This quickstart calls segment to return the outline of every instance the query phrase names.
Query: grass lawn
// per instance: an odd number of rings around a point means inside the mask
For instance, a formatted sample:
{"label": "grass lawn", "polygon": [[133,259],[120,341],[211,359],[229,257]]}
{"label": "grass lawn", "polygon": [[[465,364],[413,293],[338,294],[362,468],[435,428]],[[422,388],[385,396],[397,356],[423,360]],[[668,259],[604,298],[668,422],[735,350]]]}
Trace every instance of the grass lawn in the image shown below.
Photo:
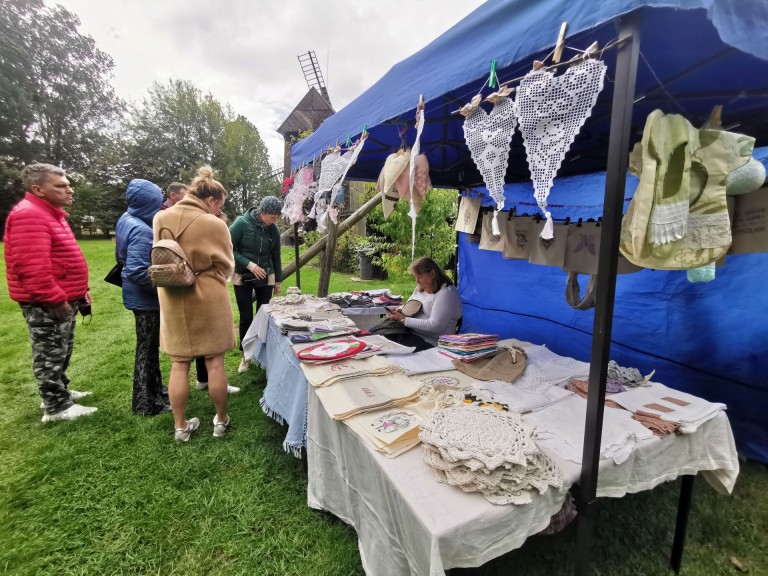
{"label": "grass lawn", "polygon": [[[89,326],[78,323],[76,347],[69,373],[74,389],[94,391],[84,404],[100,408],[94,416],[71,422],[40,423],[39,399],[31,372],[27,330],[18,305],[9,300],[5,282],[0,283],[0,350],[0,573],[18,575],[144,574],[171,575],[349,575],[362,573],[354,530],[330,516],[310,510],[306,504],[306,473],[301,462],[281,450],[286,429],[265,416],[258,405],[265,383],[264,372],[257,368],[237,375],[238,351],[229,352],[226,361],[230,382],[243,390],[230,398],[231,435],[215,441],[211,435],[212,406],[205,392],[190,391],[189,414],[202,418],[201,432],[187,445],[172,441],[172,416],[136,417],[130,412],[134,343],[133,315],[123,308],[119,289],[101,281],[113,263],[113,244],[108,241],[86,241],[81,244],[90,266],[94,316]],[[697,479],[682,575],[768,574],[768,470],[761,464],[745,461],[733,496],[718,496],[702,479]],[[672,482],[645,493],[603,501],[595,553],[597,575],[669,574],[668,563],[679,483]],[[482,573],[539,575],[568,574],[575,547],[575,529],[571,527],[557,536],[530,538],[523,548],[489,564]],[[333,274],[330,292],[388,286],[407,297],[414,283],[407,277],[387,281],[353,282],[348,276]],[[315,292],[319,270],[311,266],[302,269],[302,289]],[[284,263],[292,260],[292,250],[284,250]],[[740,572],[730,558],[738,560],[747,572]],[[170,365],[163,359],[163,372],[167,380]],[[283,287],[295,284],[295,278],[288,278]],[[456,574],[480,573],[469,569]]]}

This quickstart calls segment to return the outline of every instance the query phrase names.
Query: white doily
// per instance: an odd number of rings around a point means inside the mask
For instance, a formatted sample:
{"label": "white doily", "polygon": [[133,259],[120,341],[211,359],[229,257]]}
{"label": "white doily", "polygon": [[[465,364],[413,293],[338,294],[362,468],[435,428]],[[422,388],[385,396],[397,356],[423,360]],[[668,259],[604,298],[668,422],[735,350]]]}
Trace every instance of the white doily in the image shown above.
{"label": "white doily", "polygon": [[345,172],[348,161],[351,157],[349,153],[341,156],[339,151],[333,151],[323,158],[321,164],[321,172],[318,180],[319,184],[319,192],[330,191],[335,183],[338,182],[341,176]]}
{"label": "white doily", "polygon": [[525,465],[526,455],[539,452],[533,439],[534,429],[524,422],[518,414],[472,405],[459,405],[434,410],[426,420],[422,422],[419,438],[439,451],[445,460],[456,462],[472,459],[478,461],[489,470],[508,464]]}
{"label": "white doily", "polygon": [[602,61],[590,59],[568,69],[565,73],[557,77],[549,71],[541,70],[529,72],[519,83],[514,107],[523,137],[537,204],[548,219],[540,237],[546,240],[553,238],[552,216],[547,209],[547,198],[555,176],[576,136],[590,114],[602,89],[606,68]]}
{"label": "white doily", "polygon": [[[504,181],[508,163],[511,139],[517,123],[514,112],[514,104],[508,97],[500,97],[489,115],[479,106],[471,110],[465,120],[463,126],[465,140],[475,163],[491,196],[497,203],[496,213],[503,209],[505,200],[504,195]],[[497,213],[494,218],[495,234],[499,234],[496,220]]]}

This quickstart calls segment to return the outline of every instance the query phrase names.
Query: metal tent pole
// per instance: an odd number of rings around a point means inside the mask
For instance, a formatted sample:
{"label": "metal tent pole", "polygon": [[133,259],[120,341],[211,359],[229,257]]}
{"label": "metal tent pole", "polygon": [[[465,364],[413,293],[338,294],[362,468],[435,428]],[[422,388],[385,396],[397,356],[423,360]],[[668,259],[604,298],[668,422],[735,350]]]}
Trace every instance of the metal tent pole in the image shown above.
{"label": "metal tent pole", "polygon": [[639,14],[633,13],[622,19],[620,38],[621,42],[617,54],[607,167],[595,307],[583,454],[578,496],[579,516],[575,575],[582,576],[590,572],[591,547],[596,517],[596,496],[607,370],[609,360],[619,244],[628,157],[634,94],[640,43],[639,30]]}

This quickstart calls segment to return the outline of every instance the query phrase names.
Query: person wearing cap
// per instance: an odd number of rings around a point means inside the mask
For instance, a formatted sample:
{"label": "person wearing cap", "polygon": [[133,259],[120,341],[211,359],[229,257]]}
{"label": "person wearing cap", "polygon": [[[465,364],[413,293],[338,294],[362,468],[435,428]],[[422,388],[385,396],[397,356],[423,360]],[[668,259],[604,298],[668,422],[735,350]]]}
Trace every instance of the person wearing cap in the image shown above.
{"label": "person wearing cap", "polygon": [[[235,262],[235,273],[233,277],[234,291],[239,314],[240,348],[242,352],[242,342],[253,320],[254,315],[253,302],[256,301],[256,312],[261,305],[269,302],[273,294],[279,295],[282,277],[280,229],[275,225],[280,216],[282,207],[279,199],[273,196],[263,197],[258,207],[249,209],[246,213],[237,218],[230,228]],[[248,370],[251,361],[244,356],[237,371],[241,373]]]}

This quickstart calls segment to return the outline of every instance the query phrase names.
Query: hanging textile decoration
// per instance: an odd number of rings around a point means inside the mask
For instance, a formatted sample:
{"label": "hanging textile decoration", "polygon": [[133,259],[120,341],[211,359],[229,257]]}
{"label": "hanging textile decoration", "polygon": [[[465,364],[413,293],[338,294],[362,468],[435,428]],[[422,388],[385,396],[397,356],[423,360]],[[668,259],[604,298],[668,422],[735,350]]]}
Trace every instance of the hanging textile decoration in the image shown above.
{"label": "hanging textile decoration", "polygon": [[[399,197],[396,191],[397,181],[406,171],[409,166],[410,156],[410,151],[401,149],[394,153],[388,156],[379,177],[376,190],[382,195],[382,206],[384,218],[387,219],[393,211]],[[405,183],[407,186],[407,179]]]}
{"label": "hanging textile decoration", "polygon": [[338,223],[338,210],[344,203],[345,193],[342,185],[350,168],[355,164],[362,150],[368,133],[364,133],[351,149],[341,158],[346,160],[346,164],[342,173],[339,179],[333,186],[331,190],[330,204],[327,213],[329,218],[336,224]]}
{"label": "hanging textile decoration", "polygon": [[[685,270],[702,267],[715,261],[727,253],[732,241],[731,227],[726,198],[726,183],[729,175],[750,161],[755,140],[749,136],[720,130],[696,129],[681,115],[667,115],[656,109],[647,118],[641,142],[634,147],[629,159],[630,171],[641,179],[622,222],[620,250],[633,264],[649,268]],[[714,271],[709,267],[707,275]]]}
{"label": "hanging textile decoration", "polygon": [[531,71],[522,79],[517,89],[515,111],[522,132],[537,203],[547,219],[541,236],[544,240],[553,239],[552,217],[547,208],[547,198],[555,176],[565,156],[576,136],[590,114],[602,89],[606,68],[605,64],[599,60],[589,59],[570,68],[558,78],[546,70]]}
{"label": "hanging textile decoration", "polygon": [[501,234],[498,222],[498,213],[504,208],[504,180],[508,163],[511,139],[517,123],[514,112],[514,103],[506,96],[512,91],[508,88],[488,97],[495,104],[489,115],[479,106],[480,96],[476,96],[468,106],[464,106],[459,112],[466,117],[463,126],[465,139],[473,160],[479,171],[491,196],[497,205],[492,224],[493,234],[497,236]]}
{"label": "hanging textile decoration", "polygon": [[313,197],[313,191],[310,187],[313,181],[314,171],[312,167],[302,167],[293,178],[293,184],[286,196],[282,210],[282,214],[286,221],[292,225],[298,222],[304,222],[306,217],[304,209],[304,205],[306,200]]}
{"label": "hanging textile decoration", "polygon": [[415,197],[419,195],[415,190],[415,180],[417,164],[417,160],[420,152],[420,139],[424,124],[424,105],[423,96],[420,95],[419,104],[417,105],[416,120],[416,135],[414,143],[411,149],[410,158],[408,188],[410,199],[410,209],[408,214],[412,222],[412,261],[414,260],[415,254],[416,220],[418,211],[415,205]]}

